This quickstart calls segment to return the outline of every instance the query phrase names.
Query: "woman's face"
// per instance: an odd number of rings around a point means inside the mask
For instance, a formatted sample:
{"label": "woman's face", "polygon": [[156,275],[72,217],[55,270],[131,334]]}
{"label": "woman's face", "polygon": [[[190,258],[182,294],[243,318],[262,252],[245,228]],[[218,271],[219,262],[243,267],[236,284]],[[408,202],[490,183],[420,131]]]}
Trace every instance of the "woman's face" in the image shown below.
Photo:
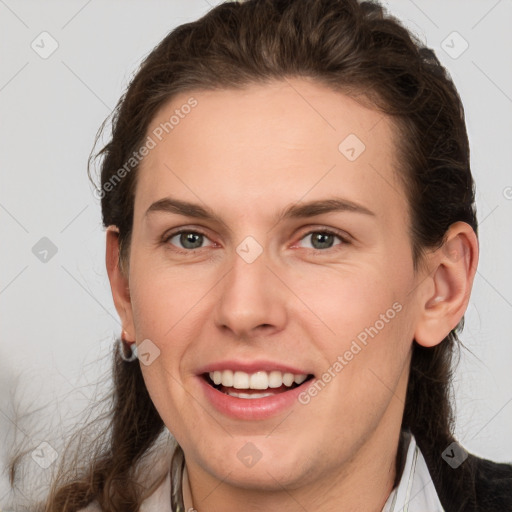
{"label": "woman's face", "polygon": [[184,450],[190,474],[202,475],[205,481],[269,490],[305,485],[334,472],[348,472],[355,460],[375,461],[396,452],[412,345],[419,314],[417,289],[422,277],[413,270],[408,208],[399,175],[394,142],[388,118],[312,81],[297,79],[236,90],[200,91],[178,95],[156,115],[147,133],[153,141],[138,171],[129,272],[130,303],[125,328],[136,337],[145,383],[159,414]]}

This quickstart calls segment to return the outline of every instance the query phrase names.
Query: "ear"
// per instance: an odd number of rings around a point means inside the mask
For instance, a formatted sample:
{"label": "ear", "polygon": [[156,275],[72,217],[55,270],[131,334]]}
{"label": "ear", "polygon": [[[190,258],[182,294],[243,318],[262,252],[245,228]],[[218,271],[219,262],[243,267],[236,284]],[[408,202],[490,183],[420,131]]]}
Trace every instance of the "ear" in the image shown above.
{"label": "ear", "polygon": [[119,230],[116,226],[112,225],[107,228],[106,236],[106,265],[114,302],[117,311],[122,321],[123,335],[126,341],[135,342],[135,333],[129,288],[129,281],[128,276],[125,276],[119,266]]}
{"label": "ear", "polygon": [[479,250],[477,237],[471,226],[464,222],[456,222],[450,226],[442,247],[428,255],[428,267],[430,271],[426,279],[421,283],[420,300],[420,318],[416,326],[415,339],[418,344],[427,347],[431,347],[440,343],[458,324],[467,308],[478,261]]}

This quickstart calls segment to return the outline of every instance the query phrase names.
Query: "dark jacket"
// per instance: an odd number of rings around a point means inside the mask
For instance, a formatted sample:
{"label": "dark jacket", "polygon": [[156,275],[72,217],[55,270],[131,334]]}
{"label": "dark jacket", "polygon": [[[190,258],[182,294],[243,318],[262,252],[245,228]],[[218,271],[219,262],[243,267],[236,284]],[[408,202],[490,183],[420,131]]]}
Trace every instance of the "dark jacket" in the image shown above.
{"label": "dark jacket", "polygon": [[512,464],[494,462],[469,453],[466,460],[458,467],[454,469],[440,455],[435,456],[420,447],[442,505],[446,512],[512,512]]}

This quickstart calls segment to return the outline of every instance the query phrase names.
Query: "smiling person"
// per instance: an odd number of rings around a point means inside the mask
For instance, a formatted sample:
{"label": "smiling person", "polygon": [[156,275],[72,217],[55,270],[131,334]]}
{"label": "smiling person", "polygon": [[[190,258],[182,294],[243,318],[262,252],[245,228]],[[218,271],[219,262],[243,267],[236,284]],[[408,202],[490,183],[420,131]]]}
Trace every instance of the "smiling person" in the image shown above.
{"label": "smiling person", "polygon": [[348,0],[252,1],[220,4],[198,21],[175,28],[147,57],[117,107],[111,140],[103,150],[100,196],[106,236],[106,263],[115,305],[124,329],[114,352],[114,398],[109,429],[80,477],[61,473],[46,502],[46,512],[97,511],[278,511],[462,512],[512,510],[512,467],[470,455],[454,438],[450,392],[452,361],[478,262],[477,224],[463,107],[454,85],[434,55],[378,4]]}

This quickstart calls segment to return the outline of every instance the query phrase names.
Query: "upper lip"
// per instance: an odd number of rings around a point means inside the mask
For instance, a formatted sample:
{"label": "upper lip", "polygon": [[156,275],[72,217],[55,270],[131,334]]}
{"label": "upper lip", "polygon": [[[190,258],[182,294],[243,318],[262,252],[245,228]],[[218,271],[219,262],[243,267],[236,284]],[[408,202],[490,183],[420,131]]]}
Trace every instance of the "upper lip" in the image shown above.
{"label": "upper lip", "polygon": [[291,373],[297,375],[303,374],[308,375],[313,373],[310,371],[278,362],[266,360],[248,361],[223,360],[208,364],[198,369],[197,373],[200,374],[208,373],[214,371],[221,371],[226,370],[241,371],[250,374],[255,373],[258,371],[264,371],[268,372],[273,371],[280,371],[283,373]]}

